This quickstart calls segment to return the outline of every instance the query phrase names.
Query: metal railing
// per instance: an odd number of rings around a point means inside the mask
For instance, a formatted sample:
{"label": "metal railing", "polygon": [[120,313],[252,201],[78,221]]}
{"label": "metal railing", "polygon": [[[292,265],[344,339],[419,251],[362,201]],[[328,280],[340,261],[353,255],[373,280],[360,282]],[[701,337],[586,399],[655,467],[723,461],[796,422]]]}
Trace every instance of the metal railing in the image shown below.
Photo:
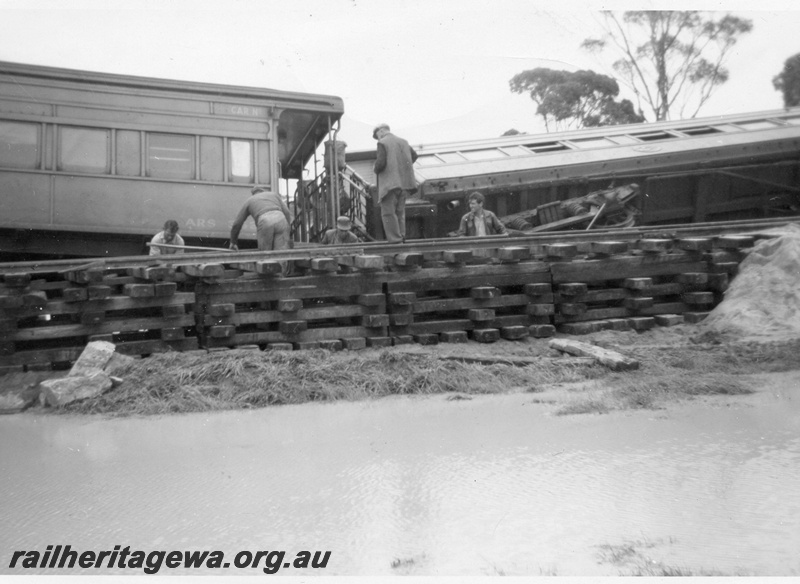
{"label": "metal railing", "polygon": [[335,227],[337,216],[343,215],[352,219],[354,232],[363,240],[373,241],[368,232],[368,219],[371,208],[370,185],[350,167],[346,165],[343,169],[339,169],[337,175],[338,180],[330,180],[330,175],[325,168],[310,181],[299,181],[292,200],[295,215],[291,227],[292,238],[296,241],[311,243],[320,241],[326,230]]}

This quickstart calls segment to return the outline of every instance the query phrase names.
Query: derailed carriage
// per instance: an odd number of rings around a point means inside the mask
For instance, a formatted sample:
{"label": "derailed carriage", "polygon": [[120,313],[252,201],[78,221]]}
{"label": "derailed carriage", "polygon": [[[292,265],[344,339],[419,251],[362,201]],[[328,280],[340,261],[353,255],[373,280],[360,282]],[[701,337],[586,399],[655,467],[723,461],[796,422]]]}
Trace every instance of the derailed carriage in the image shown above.
{"label": "derailed carriage", "polygon": [[[795,215],[800,213],[800,108],[677,121],[616,126],[540,135],[519,134],[492,139],[414,146],[420,155],[414,166],[420,190],[407,206],[407,229],[410,237],[443,237],[457,229],[461,215],[468,211],[467,194],[477,190],[486,196],[486,207],[496,213],[512,229],[525,233],[559,229],[597,227],[623,227],[635,224],[658,225]],[[348,170],[367,184],[375,182],[372,166],[375,151],[347,153]],[[371,230],[380,231],[379,218],[367,217]]]}
{"label": "derailed carriage", "polygon": [[[228,241],[231,222],[254,184],[266,185],[275,192],[289,193],[289,181],[299,180],[320,146],[337,126],[344,109],[339,97],[257,88],[138,77],[0,62],[0,252],[17,256],[107,256],[147,254],[146,242],[170,219],[178,220],[181,234],[189,245],[222,246]],[[243,247],[254,244],[255,228],[249,221],[242,233]]]}

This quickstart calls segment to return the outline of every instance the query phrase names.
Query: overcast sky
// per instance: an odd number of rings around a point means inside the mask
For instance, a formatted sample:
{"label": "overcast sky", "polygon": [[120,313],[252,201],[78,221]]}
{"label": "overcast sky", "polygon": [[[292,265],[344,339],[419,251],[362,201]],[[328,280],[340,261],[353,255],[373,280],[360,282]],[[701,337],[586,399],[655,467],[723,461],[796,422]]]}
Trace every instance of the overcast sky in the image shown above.
{"label": "overcast sky", "polygon": [[[511,128],[530,133],[543,132],[530,97],[510,93],[508,82],[514,74],[536,67],[611,72],[609,63],[579,49],[582,39],[598,35],[597,14],[578,1],[546,2],[519,0],[0,0],[0,60],[104,72],[332,94],[343,98],[346,110],[341,135],[350,150],[375,148],[370,129],[378,122],[388,122],[396,133],[417,144],[496,137]],[[758,2],[669,2],[671,8],[722,9],[754,21],[754,31],[740,39],[727,63],[732,77],[700,113],[704,116],[782,108],[782,100],[771,81],[788,57],[800,52],[800,10],[787,10],[788,1],[767,0]],[[659,3],[604,2],[603,8],[667,8]]]}

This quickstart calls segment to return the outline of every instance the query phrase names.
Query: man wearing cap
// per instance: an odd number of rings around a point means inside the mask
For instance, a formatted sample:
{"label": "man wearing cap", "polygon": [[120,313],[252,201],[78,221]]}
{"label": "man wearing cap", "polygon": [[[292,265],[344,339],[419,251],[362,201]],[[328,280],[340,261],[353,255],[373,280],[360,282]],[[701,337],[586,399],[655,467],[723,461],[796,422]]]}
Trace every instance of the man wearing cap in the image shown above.
{"label": "man wearing cap", "polygon": [[359,238],[351,231],[352,227],[352,222],[347,216],[340,216],[337,220],[337,227],[326,231],[321,241],[322,245],[337,245],[353,243],[357,243]]}
{"label": "man wearing cap", "polygon": [[288,207],[282,198],[276,193],[269,191],[267,187],[256,186],[251,191],[252,195],[244,204],[233,223],[230,234],[230,249],[237,250],[238,237],[242,227],[249,215],[256,222],[257,232],[258,249],[264,251],[286,249],[290,247],[290,227],[291,219]]}
{"label": "man wearing cap", "polygon": [[374,170],[377,180],[378,196],[384,233],[390,243],[404,242],[405,237],[405,209],[406,197],[416,192],[417,187],[412,164],[417,160],[417,154],[407,141],[391,133],[388,124],[380,124],[373,129],[373,136],[377,141],[377,156],[374,165]]}

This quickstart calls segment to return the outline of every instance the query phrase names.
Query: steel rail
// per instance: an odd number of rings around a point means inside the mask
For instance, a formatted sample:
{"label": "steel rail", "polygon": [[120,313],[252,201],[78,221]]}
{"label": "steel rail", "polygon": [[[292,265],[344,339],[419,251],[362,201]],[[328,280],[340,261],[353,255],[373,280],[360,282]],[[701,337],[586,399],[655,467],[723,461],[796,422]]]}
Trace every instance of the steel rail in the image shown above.
{"label": "steel rail", "polygon": [[723,235],[757,233],[795,223],[800,223],[800,217],[682,224],[656,226],[639,226],[621,229],[599,229],[532,234],[519,236],[454,237],[418,240],[409,240],[404,243],[366,242],[333,246],[315,246],[311,244],[296,244],[293,249],[275,251],[243,250],[236,252],[209,252],[151,256],[125,256],[13,262],[0,263],[0,274],[19,272],[48,272],[77,270],[91,263],[94,267],[117,268],[168,265],[175,266],[214,263],[232,264],[265,261],[309,260],[324,257],[367,255],[392,255],[408,253],[433,253],[447,251],[494,249],[502,247],[525,247],[562,243],[573,244],[596,241],[633,241],[645,238],[669,238],[714,237]]}

